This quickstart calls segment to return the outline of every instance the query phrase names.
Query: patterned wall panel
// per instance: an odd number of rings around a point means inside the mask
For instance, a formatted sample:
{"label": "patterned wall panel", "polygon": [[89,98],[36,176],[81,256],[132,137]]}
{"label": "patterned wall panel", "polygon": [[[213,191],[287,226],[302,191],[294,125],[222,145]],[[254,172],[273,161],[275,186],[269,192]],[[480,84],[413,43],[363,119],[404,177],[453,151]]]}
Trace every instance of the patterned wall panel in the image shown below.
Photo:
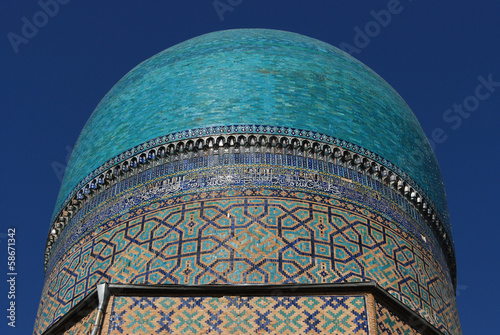
{"label": "patterned wall panel", "polygon": [[56,266],[47,279],[35,329],[44,329],[59,318],[87,294],[98,282],[147,284],[286,283],[321,283],[375,281],[413,309],[418,309],[426,319],[447,334],[458,333],[452,321],[457,320],[452,287],[441,267],[425,247],[399,226],[381,215],[348,201],[303,192],[250,188],[243,190],[212,191],[167,198],[127,210],[126,214],[111,219],[81,238]]}
{"label": "patterned wall panel", "polygon": [[377,316],[378,334],[383,335],[421,335],[420,331],[424,331],[424,329],[417,330],[407,323],[403,321],[395,315],[388,309],[384,306],[377,302]]}
{"label": "patterned wall panel", "polygon": [[350,334],[369,335],[365,297],[359,296],[248,297],[227,296],[223,297],[132,297],[116,296],[114,300],[110,317],[109,335],[122,334],[277,334]]}

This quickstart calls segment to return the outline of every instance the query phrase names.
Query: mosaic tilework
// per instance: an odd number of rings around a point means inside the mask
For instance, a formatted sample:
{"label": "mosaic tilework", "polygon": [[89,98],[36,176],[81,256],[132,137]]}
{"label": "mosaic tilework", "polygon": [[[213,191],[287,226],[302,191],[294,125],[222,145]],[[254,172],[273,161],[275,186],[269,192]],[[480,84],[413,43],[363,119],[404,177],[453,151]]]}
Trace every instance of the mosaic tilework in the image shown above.
{"label": "mosaic tilework", "polygon": [[381,304],[377,303],[377,316],[378,334],[383,335],[420,335],[421,333],[402,320],[396,316],[389,310]]}
{"label": "mosaic tilework", "polygon": [[76,144],[63,181],[57,208],[66,196],[86,175],[109,159],[143,142],[176,132],[202,127],[251,124],[290,127],[326,134],[359,145],[384,157],[406,171],[427,193],[436,195],[434,202],[441,204],[446,203],[438,164],[423,131],[413,113],[397,93],[382,79],[361,63],[331,45],[298,34],[268,30],[247,29],[217,32],[201,36],[172,47],[142,63],[121,79],[100,102],[84,128]]}
{"label": "mosaic tilework", "polygon": [[[87,295],[100,282],[142,284],[233,284],[330,283],[374,281],[446,334],[460,334],[450,272],[455,275],[452,245],[441,244],[424,218],[435,214],[444,221],[443,239],[451,238],[444,188],[437,163],[418,121],[405,103],[390,86],[368,68],[334,47],[300,35],[270,30],[242,30],[212,33],[179,44],[151,58],[128,73],[102,100],[83,129],[68,165],[55,210],[56,215],[76,187],[104,164],[113,164],[151,145],[230,132],[258,134],[290,131],[293,136],[337,145],[382,160],[380,164],[396,171],[422,194],[428,196],[440,213],[426,212],[427,203],[413,204],[399,194],[362,174],[300,155],[260,154],[223,155],[222,143],[218,154],[190,159],[184,150],[180,150],[181,162],[165,162],[140,174],[125,173],[105,181],[110,188],[75,202],[64,211],[77,215],[64,214],[49,237],[46,280],[35,328],[36,335],[59,319]],[[280,314],[287,319],[277,325],[260,314],[250,314],[251,298],[240,300],[234,310],[224,298],[218,300],[222,319],[201,298],[191,306],[201,312],[195,316],[191,310],[174,309],[175,315],[157,315],[154,306],[168,298],[135,298],[116,297],[111,332],[117,333],[165,331],[165,327],[176,327],[183,333],[200,333],[207,327],[224,327],[219,333],[251,332],[265,323],[270,333],[314,333],[319,324],[335,333],[346,329],[334,329],[311,310],[299,304],[292,306],[294,314]],[[379,308],[379,329],[388,333],[405,333],[413,331]],[[74,332],[82,332],[86,324],[83,319]],[[397,184],[404,194],[406,186]],[[273,316],[281,307],[269,311]],[[229,318],[232,310],[238,318]],[[344,320],[340,315],[335,322]]]}
{"label": "mosaic tilework", "polygon": [[363,296],[324,296],[284,297],[247,297],[228,296],[224,297],[183,297],[179,298],[165,297],[115,297],[110,318],[109,334],[234,334],[351,334],[368,335],[368,324],[365,300]]}
{"label": "mosaic tilework", "polygon": [[[149,163],[151,163],[151,151],[156,156],[161,149],[171,145],[178,146],[181,142],[187,149],[189,141],[202,141],[213,140],[221,138],[229,139],[231,137],[240,141],[241,137],[248,139],[252,134],[259,137],[260,142],[264,136],[269,141],[273,138],[281,143],[285,139],[289,142],[297,139],[299,146],[293,149],[293,153],[289,151],[286,155],[290,155],[296,159],[306,157],[297,149],[308,151],[302,144],[306,143],[310,145],[310,141],[324,147],[312,157],[308,155],[308,158],[316,159],[318,155],[324,155],[328,157],[330,151],[337,147],[364,158],[380,167],[384,167],[392,171],[423,196],[426,202],[430,202],[440,210],[435,213],[443,224],[447,233],[451,234],[451,227],[446,203],[434,203],[434,200],[441,198],[440,194],[427,194],[406,172],[383,157],[358,145],[327,135],[315,132],[285,127],[260,125],[231,125],[229,126],[220,126],[192,129],[155,138],[127,150],[113,157],[83,178],[64,200],[60,201],[61,205],[55,207],[52,220],[58,215],[63,208],[73,197],[93,180],[99,179],[106,172],[120,167],[121,163],[134,156],[137,157],[141,154],[145,154]],[[267,153],[275,154],[276,148],[270,148],[270,150],[257,149],[251,145],[248,150],[243,150],[242,154]],[[231,146],[228,150],[230,155],[235,154],[236,148]],[[164,165],[168,159],[161,159]],[[195,158],[204,155],[194,154]],[[320,159],[320,161],[326,164],[326,160]],[[193,156],[191,147],[188,151]],[[287,160],[282,160],[284,166]],[[281,154],[285,151],[278,150]]]}
{"label": "mosaic tilework", "polygon": [[151,168],[142,173],[117,184],[95,197],[80,210],[65,229],[53,248],[52,255],[47,267],[48,273],[72,244],[88,231],[113,216],[123,213],[128,209],[163,197],[212,191],[216,189],[232,189],[237,190],[252,185],[287,191],[304,191],[351,201],[370,210],[374,209],[381,214],[397,222],[410,234],[417,238],[426,237],[426,247],[430,249],[443,268],[447,267],[440,246],[427,222],[423,220],[419,212],[400,193],[361,173],[343,167],[313,159],[276,154],[225,154],[214,157],[201,157],[169,163]]}
{"label": "mosaic tilework", "polygon": [[97,310],[93,310],[92,312],[82,318],[79,322],[74,325],[63,334],[66,335],[89,335],[92,329],[93,323],[95,320],[97,312]]}
{"label": "mosaic tilework", "polygon": [[163,283],[198,284],[230,283],[234,284],[257,283],[303,283],[375,281],[413,309],[425,311],[423,316],[442,329],[445,334],[459,334],[448,331],[450,320],[456,320],[456,309],[450,280],[431,254],[398,225],[373,212],[349,202],[306,193],[264,189],[248,189],[241,191],[229,190],[171,197],[129,210],[127,214],[109,220],[79,241],[47,277],[36,329],[43,329],[55,321],[91,290],[97,282],[104,280],[113,283],[159,284]]}

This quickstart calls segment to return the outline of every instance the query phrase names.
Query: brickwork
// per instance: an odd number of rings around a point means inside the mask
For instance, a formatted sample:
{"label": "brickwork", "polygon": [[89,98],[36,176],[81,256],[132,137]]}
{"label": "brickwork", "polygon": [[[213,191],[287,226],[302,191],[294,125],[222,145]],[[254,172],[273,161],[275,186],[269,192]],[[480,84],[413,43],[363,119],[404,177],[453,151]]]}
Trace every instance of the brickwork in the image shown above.
{"label": "brickwork", "polygon": [[180,298],[164,297],[115,297],[112,311],[110,317],[110,326],[108,334],[221,334],[351,334],[368,335],[368,325],[365,300],[364,296],[319,296],[291,297],[243,297],[228,296],[224,297],[184,297]]}
{"label": "brickwork", "polygon": [[455,320],[455,306],[449,298],[452,294],[451,283],[442,280],[447,277],[428,251],[397,225],[379,215],[349,202],[298,192],[273,191],[264,189],[248,189],[244,192],[224,191],[170,198],[137,208],[107,222],[81,240],[47,280],[41,311],[45,317],[39,317],[39,330],[51,324],[68,310],[99,282],[148,284],[283,283],[304,283],[376,281],[410,307],[421,310],[424,317],[447,333],[450,320]]}
{"label": "brickwork", "polygon": [[421,335],[421,333],[399,318],[395,315],[388,309],[381,304],[377,303],[377,314],[378,334],[381,335]]}
{"label": "brickwork", "polygon": [[[44,257],[46,277],[34,331],[38,335],[59,321],[101,283],[146,285],[148,289],[161,284],[188,285],[217,284],[240,285],[346,283],[375,282],[383,302],[388,293],[447,335],[461,335],[454,294],[456,282],[456,262],[443,182],[435,157],[416,118],[396,92],[372,71],[333,47],[304,36],[269,30],[239,30],[209,34],[184,42],[144,62],[127,74],[102,100],[83,129],[69,161],[52,220]],[[332,333],[365,334],[378,330],[390,334],[417,334],[369,295],[356,296],[172,298],[164,297],[127,297],[118,295],[111,298],[103,325],[104,334],[148,333],[225,334],[253,333],[306,334]],[[69,330],[73,335],[87,331],[90,315]]]}
{"label": "brickwork", "polygon": [[69,329],[63,334],[67,335],[86,335],[90,334],[97,312],[97,310],[93,310],[92,312],[85,316],[78,322]]}

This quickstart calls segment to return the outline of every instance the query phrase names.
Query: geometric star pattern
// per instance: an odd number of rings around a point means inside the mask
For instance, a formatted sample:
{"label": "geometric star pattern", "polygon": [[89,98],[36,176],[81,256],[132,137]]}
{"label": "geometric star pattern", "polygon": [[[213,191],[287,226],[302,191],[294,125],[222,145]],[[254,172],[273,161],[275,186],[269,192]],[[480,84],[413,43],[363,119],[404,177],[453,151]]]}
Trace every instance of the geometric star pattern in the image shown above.
{"label": "geometric star pattern", "polygon": [[[421,315],[444,333],[455,332],[449,326],[456,317],[451,284],[430,252],[423,248],[398,226],[380,215],[341,200],[300,193],[264,190],[248,190],[246,194],[235,195],[233,191],[220,191],[208,193],[194,201],[191,196],[165,199],[131,210],[126,214],[107,222],[92,235],[82,239],[67,255],[47,279],[37,321],[36,329],[46,329],[86,295],[98,282],[142,284],[196,284],[330,283],[374,281],[407,305],[421,311]],[[137,327],[147,327],[147,323],[155,321],[145,313]],[[168,328],[168,314],[164,314],[163,321]]]}
{"label": "geometric star pattern", "polygon": [[[46,308],[40,308],[46,315],[37,318],[40,322],[55,321],[81,299],[99,282],[142,284],[204,284],[329,283],[374,281],[411,307],[417,307],[425,318],[445,333],[448,333],[448,320],[453,318],[454,307],[450,302],[451,286],[430,253],[424,249],[396,225],[379,215],[340,200],[325,198],[306,199],[303,193],[280,197],[278,191],[259,195],[254,192],[247,196],[236,196],[223,191],[205,195],[207,199],[194,201],[185,195],[176,202],[170,198],[132,210],[120,217],[110,221],[100,229],[98,235],[82,239],[80,244],[72,250],[51,277],[47,279],[42,304],[48,304]],[[36,329],[44,329],[47,325],[37,325]]]}

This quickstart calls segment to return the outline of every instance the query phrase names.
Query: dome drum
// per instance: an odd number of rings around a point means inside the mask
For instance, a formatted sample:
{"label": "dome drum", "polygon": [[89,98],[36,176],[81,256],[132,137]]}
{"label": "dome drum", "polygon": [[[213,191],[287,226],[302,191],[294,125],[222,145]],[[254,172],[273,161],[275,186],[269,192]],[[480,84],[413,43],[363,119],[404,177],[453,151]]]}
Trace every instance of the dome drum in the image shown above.
{"label": "dome drum", "polygon": [[[85,200],[100,190],[110,186],[112,181],[118,176],[129,177],[144,170],[150,164],[161,164],[166,161],[191,158],[195,155],[206,155],[245,152],[243,151],[289,154],[318,159],[356,171],[360,172],[375,180],[379,181],[402,194],[421,214],[435,231],[437,237],[443,247],[451,272],[455,273],[454,253],[447,238],[442,222],[435,213],[438,213],[424,196],[416,190],[416,184],[406,175],[407,181],[398,173],[403,173],[390,170],[388,166],[395,167],[393,164],[371,152],[343,141],[321,134],[317,135],[327,140],[322,144],[318,141],[309,142],[310,140],[291,136],[261,135],[257,141],[256,135],[245,133],[239,133],[234,135],[208,136],[198,138],[196,147],[193,140],[179,140],[163,144],[158,144],[155,148],[148,144],[143,144],[139,146],[147,149],[110,167],[104,172],[103,168],[97,169],[98,175],[79,190],[75,190],[70,204],[61,212],[60,219],[65,220],[72,217]],[[60,228],[56,234],[52,234],[52,239],[49,239],[47,245],[52,246],[60,233]],[[344,147],[339,146],[329,143],[343,143]],[[298,133],[304,131],[293,129],[289,131]],[[355,148],[355,152],[345,147]],[[155,142],[160,142],[162,138],[158,138]],[[163,154],[156,155],[156,151]]]}
{"label": "dome drum", "polygon": [[[351,315],[338,331],[361,334],[396,333],[461,335],[455,299],[456,265],[445,192],[437,161],[415,116],[397,93],[386,82],[361,63],[330,45],[293,33],[252,29],[218,32],[198,37],[173,47],[140,64],[121,79],[101,101],[83,129],[68,164],[50,228],[44,257],[46,278],[34,334],[87,332],[90,324],[98,325],[105,334],[177,332],[169,326],[186,329],[184,310],[202,321],[188,329],[192,333],[225,332],[245,313],[249,313],[245,332],[331,333],[332,315]],[[111,289],[107,306],[99,299],[99,312],[94,305],[96,287]],[[292,307],[297,324],[283,328],[273,321],[290,312]],[[151,321],[139,331],[133,318],[148,312]],[[289,291],[284,298],[262,293],[278,288]],[[234,296],[210,296],[227,288]],[[170,295],[177,289],[188,295]]]}

